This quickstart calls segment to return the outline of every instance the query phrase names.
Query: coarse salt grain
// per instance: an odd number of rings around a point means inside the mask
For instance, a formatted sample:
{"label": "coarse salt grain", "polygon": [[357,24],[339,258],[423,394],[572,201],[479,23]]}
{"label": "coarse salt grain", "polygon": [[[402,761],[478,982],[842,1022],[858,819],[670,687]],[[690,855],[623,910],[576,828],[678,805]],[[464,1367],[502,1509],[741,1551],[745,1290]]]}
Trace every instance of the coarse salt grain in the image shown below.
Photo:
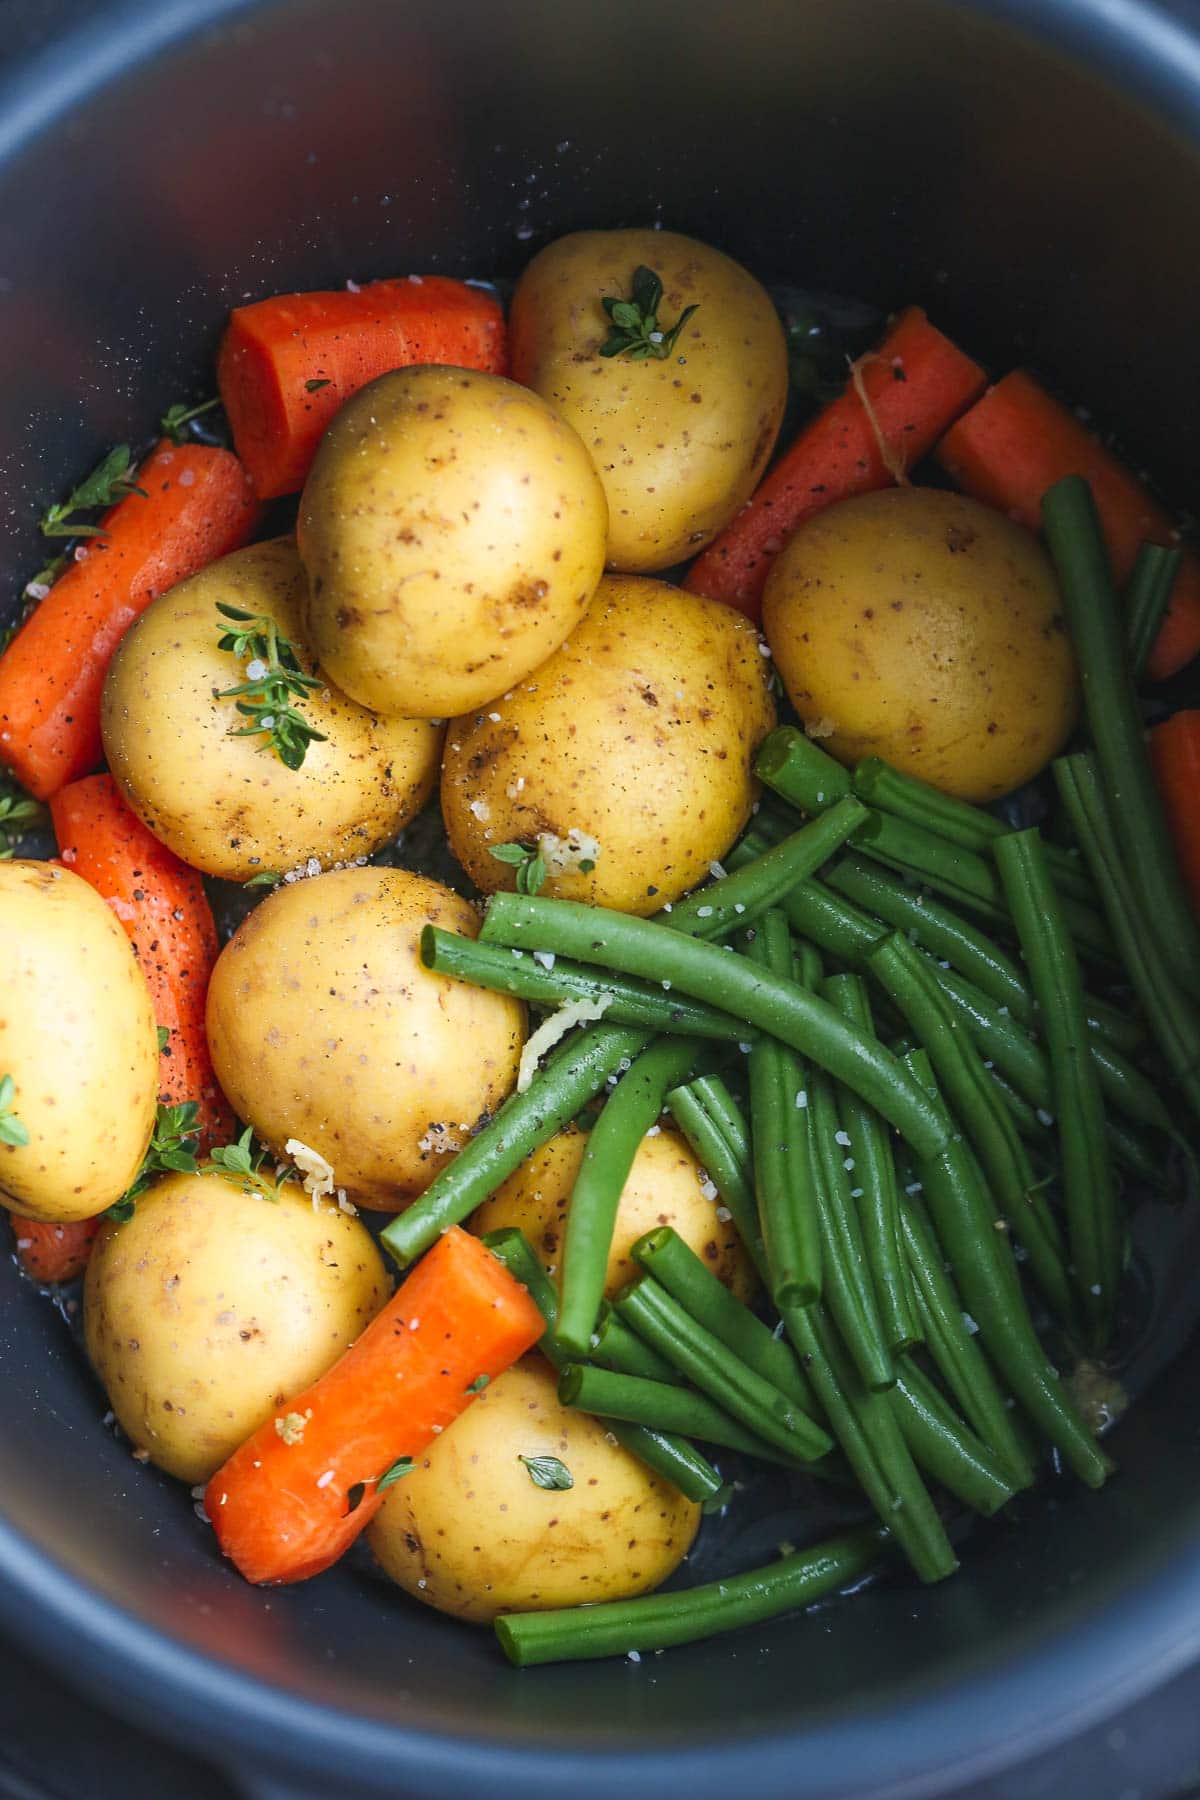
{"label": "coarse salt grain", "polygon": [[329,1486],[333,1482],[334,1476],[334,1471],[330,1469],[322,1473],[317,1479],[315,1484],[318,1489],[323,1489]]}
{"label": "coarse salt grain", "polygon": [[835,1134],[835,1142],[842,1147],[849,1147],[851,1142],[850,1134],[841,1128]]}
{"label": "coarse salt grain", "polygon": [[712,1201],[718,1197],[718,1190],[715,1184],[711,1180],[707,1180],[702,1184],[701,1189],[702,1196],[707,1200]]}
{"label": "coarse salt grain", "polygon": [[807,1091],[802,1089],[797,1092],[795,1096],[795,1107],[802,1110],[807,1107],[808,1103]]}

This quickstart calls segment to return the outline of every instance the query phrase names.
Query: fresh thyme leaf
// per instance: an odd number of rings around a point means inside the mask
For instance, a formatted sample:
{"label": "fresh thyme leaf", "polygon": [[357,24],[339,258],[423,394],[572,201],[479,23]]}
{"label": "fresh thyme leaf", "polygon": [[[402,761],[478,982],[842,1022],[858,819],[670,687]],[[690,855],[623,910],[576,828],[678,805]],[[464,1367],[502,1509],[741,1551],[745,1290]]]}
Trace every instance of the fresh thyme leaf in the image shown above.
{"label": "fresh thyme leaf", "polygon": [[102,535],[100,526],[80,521],[73,516],[78,512],[110,507],[118,500],[133,492],[146,497],[130,476],[131,454],[129,445],[121,444],[114,447],[87,477],[75,487],[66,501],[53,504],[41,518],[40,527],[43,536],[50,538]]}
{"label": "fresh thyme leaf", "polygon": [[516,870],[516,886],[519,893],[536,896],[546,880],[547,871],[545,861],[538,846],[514,842],[488,847],[490,856]]}
{"label": "fresh thyme leaf", "polygon": [[168,1027],[158,1025],[157,1030],[158,1048],[161,1055],[168,1047],[170,1039],[170,1031]]}
{"label": "fresh thyme leaf", "polygon": [[486,1374],[479,1374],[467,1387],[464,1392],[471,1395],[481,1392],[490,1382],[491,1377]]}
{"label": "fresh thyme leaf", "polygon": [[217,396],[191,407],[185,402],[175,403],[163,414],[159,422],[162,433],[176,443],[184,442],[183,427],[219,405],[221,399]]}
{"label": "fresh thyme leaf", "polygon": [[604,358],[627,354],[630,360],[665,359],[669,357],[684,326],[697,309],[696,303],[686,307],[673,326],[667,327],[659,323],[658,312],[663,296],[662,279],[652,270],[642,265],[634,270],[631,281],[631,300],[604,296],[601,303],[613,329],[599,351]]}
{"label": "fresh thyme leaf", "polygon": [[118,1224],[128,1223],[133,1217],[136,1209],[135,1199],[126,1196],[110,1205],[105,1211],[104,1217]]}
{"label": "fresh thyme leaf", "polygon": [[23,1147],[29,1143],[28,1129],[13,1111],[16,1088],[14,1078],[9,1072],[0,1078],[0,1143],[15,1148]]}
{"label": "fresh thyme leaf", "polygon": [[331,384],[331,378],[315,378],[306,380],[305,385],[306,390],[310,393],[314,393]]}
{"label": "fresh thyme leaf", "polygon": [[518,1458],[525,1466],[533,1483],[540,1488],[553,1491],[564,1491],[573,1488],[573,1478],[570,1471],[558,1458],[551,1456],[522,1456]]}
{"label": "fresh thyme leaf", "polygon": [[16,847],[24,836],[44,819],[44,809],[9,777],[0,775],[0,861],[11,858]]}
{"label": "fresh thyme leaf", "polygon": [[68,552],[63,551],[48,560],[25,585],[22,593],[27,600],[38,602],[45,596],[42,590],[50,588],[71,560]]}
{"label": "fresh thyme leaf", "polygon": [[105,1216],[123,1224],[133,1216],[136,1200],[158,1175],[169,1172],[192,1174],[197,1172],[197,1153],[199,1146],[199,1105],[193,1101],[172,1104],[159,1103],[151,1140],[135,1179],[122,1197],[107,1209]]}
{"label": "fresh thyme leaf", "polygon": [[245,681],[228,688],[213,690],[214,698],[235,700],[237,712],[251,721],[248,725],[230,727],[227,735],[266,738],[260,749],[272,749],[287,768],[297,771],[303,764],[310,742],[325,741],[325,734],[318,732],[291,703],[291,699],[304,699],[325,686],[322,680],[303,671],[290,641],[279,632],[276,622],[267,615],[253,615],[225,603],[217,603],[217,612],[235,628],[221,631],[217,647],[245,661]]}
{"label": "fresh thyme leaf", "polygon": [[376,1492],[380,1493],[414,1471],[415,1465],[414,1459],[403,1455],[395,1461],[378,1479],[376,1483]]}
{"label": "fresh thyme leaf", "polygon": [[233,1143],[212,1148],[206,1167],[251,1195],[255,1193],[268,1200],[277,1201],[277,1183],[299,1176],[293,1168],[281,1165],[278,1175],[274,1179],[262,1173],[262,1166],[267,1157],[267,1148],[256,1140],[251,1126],[247,1126]]}
{"label": "fresh thyme leaf", "polygon": [[270,869],[262,869],[247,879],[243,886],[247,887],[272,886],[277,885],[282,878],[281,871]]}

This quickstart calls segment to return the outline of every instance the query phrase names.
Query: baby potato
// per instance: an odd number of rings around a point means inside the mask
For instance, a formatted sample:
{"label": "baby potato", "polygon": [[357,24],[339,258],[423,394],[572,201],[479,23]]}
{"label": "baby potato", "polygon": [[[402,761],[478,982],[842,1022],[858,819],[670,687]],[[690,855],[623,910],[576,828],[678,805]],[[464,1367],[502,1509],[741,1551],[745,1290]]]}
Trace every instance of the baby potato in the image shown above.
{"label": "baby potato", "polygon": [[800,717],[830,752],[848,765],[872,754],[956,797],[975,802],[994,800],[1035,776],[1064,744],[1077,719],[1079,699],[1077,672],[1052,565],[1030,532],[975,500],[936,490],[900,487],[844,501],[802,523],[773,566],[764,594],[763,625],[786,689]]}
{"label": "baby potato", "polygon": [[588,605],[603,568],[607,513],[603,487],[577,433],[538,396],[499,375],[422,365],[389,373],[366,385],[340,409],[323,438],[302,494],[298,525],[300,550],[310,580],[305,620],[321,664],[356,700],[382,713],[439,718],[473,708],[520,680],[561,644]]}
{"label": "baby potato", "polygon": [[120,1424],[138,1451],[170,1474],[192,1483],[204,1482],[253,1431],[329,1368],[385,1303],[390,1291],[381,1257],[366,1227],[334,1206],[317,1207],[294,1182],[255,1188],[210,1173],[165,1175],[138,1197],[132,1218],[124,1224],[105,1222],[93,1248],[83,1288],[86,1348]]}
{"label": "baby potato", "polygon": [[[510,313],[509,336],[513,375],[550,401],[578,432],[600,472],[610,507],[607,558],[610,568],[632,572],[660,571],[693,555],[724,527],[747,499],[765,468],[782,420],[787,388],[787,345],[775,307],[763,287],[742,267],[712,247],[678,234],[649,230],[578,231],[551,244],[531,260],[516,286]],[[602,299],[632,300],[638,269],[652,270],[664,288],[655,316],[663,337],[648,357],[600,353],[614,329]],[[673,343],[669,332],[694,307]]]}
{"label": "baby potato", "polygon": [[281,538],[233,553],[159,596],[126,634],[110,666],[103,697],[102,724],[106,756],[126,798],[148,827],[180,857],[206,874],[241,882],[266,869],[287,870],[314,858],[323,866],[368,854],[390,839],[422,807],[435,779],[441,733],[430,720],[380,719],[329,685],[293,703],[325,740],[309,742],[301,768],[287,768],[264,737],[230,735],[249,723],[232,699],[217,699],[216,692],[243,682],[247,661],[217,647],[230,622],[216,612],[218,602],[273,619],[307,672],[320,673],[302,628],[300,602],[304,578],[293,539]]}
{"label": "baby potato", "polygon": [[424,1190],[477,1124],[498,1108],[515,1081],[526,1028],[522,1003],[430,972],[418,960],[419,935],[427,922],[474,937],[479,921],[471,905],[437,882],[399,869],[364,866],[280,887],[248,915],[220,954],[209,984],[207,1034],[217,1078],[235,1109],[281,1159],[289,1138],[299,1139],[333,1166],[337,1183],[362,1205],[392,1210]]}
{"label": "baby potato", "polygon": [[0,936],[5,946],[6,972],[0,1011],[0,1081],[12,1083],[4,1107],[9,1127],[0,1137],[0,1200],[24,1215],[53,1224],[92,1218],[120,1198],[136,1176],[151,1135],[156,1109],[159,1063],[155,1019],[149,991],[125,933],[96,891],[69,870],[34,861],[0,861]]}
{"label": "baby potato", "polygon": [[[418,1461],[415,1470],[389,1489],[367,1532],[368,1542],[385,1572],[415,1599],[461,1619],[484,1623],[505,1612],[629,1598],[655,1588],[675,1570],[694,1542],[701,1510],[615,1442],[599,1419],[558,1404],[555,1374],[541,1358],[529,1357],[494,1379]],[[570,1487],[546,1488],[533,1478],[552,1474]],[[537,1459],[553,1459],[566,1474],[539,1465]]]}
{"label": "baby potato", "polygon": [[440,793],[450,846],[476,885],[486,893],[514,885],[514,869],[489,854],[492,847],[515,841],[540,843],[549,871],[547,894],[649,915],[693,887],[737,838],[749,815],[755,791],[750,768],[755,749],[774,723],[774,709],[754,627],[731,608],[644,577],[608,576],[572,637],[533,676],[482,713],[454,720],[448,731]]}
{"label": "baby potato", "polygon": [[[672,1131],[643,1138],[621,1194],[605,1280],[605,1295],[611,1298],[639,1272],[629,1252],[640,1237],[659,1226],[672,1226],[709,1268],[739,1299],[749,1300],[757,1286],[753,1268],[730,1219],[718,1217],[719,1197],[704,1192],[704,1174],[687,1143]],[[505,1228],[521,1229],[546,1269],[559,1284],[569,1198],[583,1158],[588,1134],[571,1124],[534,1151],[473,1214],[469,1227],[479,1235]]]}

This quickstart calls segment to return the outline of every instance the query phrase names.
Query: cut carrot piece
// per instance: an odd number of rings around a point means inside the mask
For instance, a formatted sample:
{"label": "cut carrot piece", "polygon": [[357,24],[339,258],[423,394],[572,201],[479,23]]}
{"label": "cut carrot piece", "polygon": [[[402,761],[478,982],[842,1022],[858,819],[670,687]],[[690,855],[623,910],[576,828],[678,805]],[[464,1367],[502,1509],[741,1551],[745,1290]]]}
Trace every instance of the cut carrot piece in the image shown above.
{"label": "cut carrot piece", "polygon": [[801,521],[842,499],[890,486],[929,451],[948,426],[984,388],[987,375],[929,322],[921,308],[911,307],[898,314],[879,348],[858,360],[848,389],[808,424],[782,456],[735,519],[696,560],[683,583],[690,591],[727,602],[756,620],[760,617],[762,591],[774,559]]}
{"label": "cut carrot piece", "polygon": [[223,1550],[251,1583],[296,1582],[323,1571],[341,1556],[383,1503],[376,1483],[399,1458],[415,1458],[465,1409],[481,1386],[510,1366],[544,1333],[545,1320],[527,1292],[477,1239],[452,1226],[414,1267],[398,1291],[349,1350],[318,1382],[288,1402],[241,1446],[208,1483],[204,1504]]}
{"label": "cut carrot piece", "polygon": [[1200,916],[1200,710],[1179,711],[1148,734],[1151,759],[1181,869],[1195,910]]}
{"label": "cut carrot piece", "polygon": [[493,294],[442,276],[377,281],[355,289],[277,296],[233,310],[217,359],[218,385],[237,449],[260,496],[268,499],[300,490],[322,434],[339,407],[370,380],[393,369],[418,364],[443,364],[503,374],[508,366],[503,312]]}
{"label": "cut carrot piece", "polygon": [[260,514],[244,468],[230,452],[197,444],[177,445],[164,438],[137,472],[136,481],[145,494],[129,494],[103,516],[100,536],[88,539],[0,657],[0,758],[34,796],[45,801],[60,787],[95,768],[101,760],[100,699],[107,666],[124,633],[156,595],[248,541]]}
{"label": "cut carrot piece", "polygon": [[[1077,474],[1089,481],[1118,585],[1125,584],[1142,541],[1172,546],[1180,535],[1170,515],[1071,411],[1049,395],[1031,375],[1018,369],[997,382],[946,434],[936,452],[938,461],[959,489],[991,505],[1035,531],[1041,528],[1040,503],[1044,492],[1068,475]],[[1149,677],[1160,681],[1177,671],[1200,650],[1200,559],[1185,552],[1164,620],[1146,666]]]}
{"label": "cut carrot piece", "polygon": [[15,1237],[18,1260],[23,1271],[33,1280],[46,1285],[69,1281],[81,1274],[87,1263],[93,1242],[102,1222],[101,1216],[68,1223],[55,1223],[33,1220],[12,1213],[10,1220]]}
{"label": "cut carrot piece", "polygon": [[216,927],[200,875],[159,842],[126,805],[110,775],[98,774],[67,785],[51,798],[50,810],[62,861],[100,893],[113,910],[131,940],[152,996],[157,1024],[169,1033],[160,1065],[160,1092],[165,1101],[198,1103],[202,1151],[229,1140],[234,1118],[216,1081],[208,1049],[205,1012],[208,983],[219,949]]}

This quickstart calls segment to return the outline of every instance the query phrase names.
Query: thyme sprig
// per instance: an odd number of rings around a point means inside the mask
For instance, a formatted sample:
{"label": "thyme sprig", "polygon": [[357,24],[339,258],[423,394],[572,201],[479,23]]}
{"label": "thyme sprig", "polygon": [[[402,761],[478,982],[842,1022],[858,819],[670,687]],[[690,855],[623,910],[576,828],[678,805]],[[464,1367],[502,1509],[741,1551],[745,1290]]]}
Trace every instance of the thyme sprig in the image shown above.
{"label": "thyme sprig", "polygon": [[326,740],[290,702],[294,699],[304,699],[325,686],[323,680],[304,671],[289,640],[280,633],[275,620],[265,615],[255,615],[225,603],[217,603],[217,612],[235,628],[222,625],[218,647],[246,661],[244,681],[229,688],[212,690],[216,700],[234,699],[238,712],[251,722],[245,725],[231,727],[228,735],[265,737],[261,750],[273,749],[287,769],[298,770],[303,764],[310,742]]}

